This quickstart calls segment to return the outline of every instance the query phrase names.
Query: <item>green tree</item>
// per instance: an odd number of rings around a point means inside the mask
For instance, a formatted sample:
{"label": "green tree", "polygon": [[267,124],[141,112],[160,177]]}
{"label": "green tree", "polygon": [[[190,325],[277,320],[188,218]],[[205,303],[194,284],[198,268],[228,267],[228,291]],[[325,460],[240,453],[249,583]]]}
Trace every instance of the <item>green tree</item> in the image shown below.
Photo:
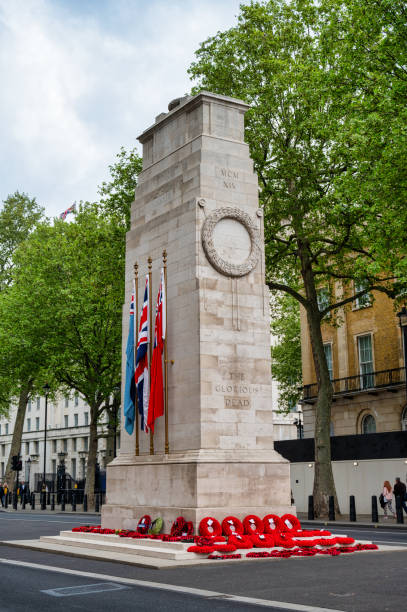
{"label": "green tree", "polygon": [[[16,326],[25,327],[24,323],[17,318],[18,306],[9,309],[9,294],[13,270],[13,256],[16,249],[24,243],[28,236],[43,219],[43,208],[38,205],[35,198],[30,198],[27,194],[16,192],[5,199],[0,214],[0,414],[9,415],[11,402],[17,402],[17,410],[10,450],[5,472],[5,478],[12,489],[16,474],[11,469],[11,457],[19,453],[27,402],[35,385],[36,371],[36,355],[27,355],[27,343],[25,337],[22,345],[17,339],[15,331]],[[20,368],[23,351],[26,365],[31,364],[24,371]]]}
{"label": "green tree", "polygon": [[0,291],[10,284],[12,268],[12,258],[15,250],[27,237],[29,233],[33,230],[43,217],[43,208],[38,205],[35,198],[30,198],[27,194],[16,192],[8,196],[3,202],[3,206],[0,212]]}
{"label": "green tree", "polygon": [[38,228],[15,254],[15,267],[11,289],[15,303],[20,305],[20,317],[29,321],[31,338],[41,338],[41,365],[59,388],[74,389],[83,396],[89,406],[90,416],[90,432],[86,484],[86,491],[90,504],[94,504],[94,488],[98,438],[97,425],[113,390],[120,380],[121,364],[121,313],[124,290],[124,227],[100,214],[97,205],[82,204],[73,224],[55,220],[53,227],[45,224]]}
{"label": "green tree", "polygon": [[134,148],[129,151],[122,147],[116,157],[116,163],[109,166],[110,174],[110,181],[102,183],[99,187],[100,202],[106,214],[112,215],[123,223],[128,231],[130,228],[130,213],[131,205],[134,200],[138,174],[142,171],[142,159]]}
{"label": "green tree", "polygon": [[[348,117],[354,114],[349,102],[358,96],[358,79],[351,80],[346,88],[340,78],[342,67],[341,56],[345,65],[349,62],[339,46],[327,50],[326,37],[334,44],[334,12],[314,0],[272,0],[242,5],[236,26],[205,41],[196,53],[197,58],[188,73],[199,82],[194,92],[203,89],[243,99],[252,106],[246,115],[246,137],[261,186],[261,204],[264,208],[266,252],[266,281],[272,291],[283,291],[298,301],[305,310],[318,386],[318,394],[315,410],[315,464],[314,497],[317,516],[327,513],[329,495],[336,495],[332,471],[329,428],[332,399],[332,389],[322,340],[321,325],[324,318],[369,291],[383,291],[394,298],[405,282],[405,255],[397,214],[387,213],[384,202],[368,200],[362,192],[341,178],[345,175],[362,180],[365,158],[357,156],[352,146],[355,136],[348,129]],[[323,288],[329,300],[319,306],[318,293]],[[364,289],[354,293],[353,280],[364,282]]]}
{"label": "green tree", "polygon": [[271,331],[277,342],[272,345],[272,374],[279,384],[279,410],[287,413],[297,405],[301,397],[302,374],[299,307],[298,301],[286,293],[273,295],[271,311]]}

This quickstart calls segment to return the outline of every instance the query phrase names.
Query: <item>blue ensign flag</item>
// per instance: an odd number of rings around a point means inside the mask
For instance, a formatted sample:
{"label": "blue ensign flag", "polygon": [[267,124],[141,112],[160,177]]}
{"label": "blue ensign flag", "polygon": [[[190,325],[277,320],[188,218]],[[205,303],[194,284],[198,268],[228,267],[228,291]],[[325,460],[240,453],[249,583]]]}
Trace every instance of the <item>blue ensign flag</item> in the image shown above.
{"label": "blue ensign flag", "polygon": [[134,313],[135,311],[134,306],[135,292],[134,281],[130,307],[129,330],[126,351],[126,375],[124,399],[124,408],[125,428],[128,434],[131,435],[134,429],[135,415],[135,395],[136,391],[135,384],[134,348]]}

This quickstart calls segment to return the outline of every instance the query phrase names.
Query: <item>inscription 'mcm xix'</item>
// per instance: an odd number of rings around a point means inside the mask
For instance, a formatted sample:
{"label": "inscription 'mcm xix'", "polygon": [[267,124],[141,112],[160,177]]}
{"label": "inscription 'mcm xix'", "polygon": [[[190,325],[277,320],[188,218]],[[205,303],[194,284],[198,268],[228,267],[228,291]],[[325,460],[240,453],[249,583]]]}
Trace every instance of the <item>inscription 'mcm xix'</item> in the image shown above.
{"label": "inscription 'mcm xix'", "polygon": [[236,185],[234,181],[239,180],[239,172],[235,170],[225,167],[221,167],[216,169],[223,180],[223,186],[228,189],[236,189]]}

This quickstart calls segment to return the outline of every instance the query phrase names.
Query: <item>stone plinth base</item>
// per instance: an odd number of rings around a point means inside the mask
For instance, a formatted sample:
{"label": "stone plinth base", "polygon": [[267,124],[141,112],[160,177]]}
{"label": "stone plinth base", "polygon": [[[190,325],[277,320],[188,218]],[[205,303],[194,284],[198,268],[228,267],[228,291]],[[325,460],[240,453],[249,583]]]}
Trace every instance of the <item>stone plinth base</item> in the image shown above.
{"label": "stone plinth base", "polygon": [[255,514],[261,517],[268,513],[282,514],[296,511],[291,503],[289,463],[274,451],[207,451],[201,450],[167,455],[141,456],[120,455],[107,468],[107,502],[102,508],[102,527],[134,529],[142,515],[147,514],[154,518],[161,516],[164,520],[164,531],[168,532],[173,521],[181,514],[186,520],[194,522],[195,530],[201,519],[207,516],[213,516],[220,520],[230,514],[242,519],[249,514]]}

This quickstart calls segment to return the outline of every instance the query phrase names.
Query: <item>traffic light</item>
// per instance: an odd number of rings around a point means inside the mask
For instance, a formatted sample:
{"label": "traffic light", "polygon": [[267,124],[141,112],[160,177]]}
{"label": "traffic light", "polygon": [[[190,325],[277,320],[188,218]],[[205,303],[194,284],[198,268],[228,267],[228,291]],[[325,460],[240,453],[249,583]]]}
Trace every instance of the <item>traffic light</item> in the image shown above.
{"label": "traffic light", "polygon": [[14,455],[16,456],[12,456],[12,470],[17,471],[21,471],[22,469],[22,460],[21,460],[19,455]]}

